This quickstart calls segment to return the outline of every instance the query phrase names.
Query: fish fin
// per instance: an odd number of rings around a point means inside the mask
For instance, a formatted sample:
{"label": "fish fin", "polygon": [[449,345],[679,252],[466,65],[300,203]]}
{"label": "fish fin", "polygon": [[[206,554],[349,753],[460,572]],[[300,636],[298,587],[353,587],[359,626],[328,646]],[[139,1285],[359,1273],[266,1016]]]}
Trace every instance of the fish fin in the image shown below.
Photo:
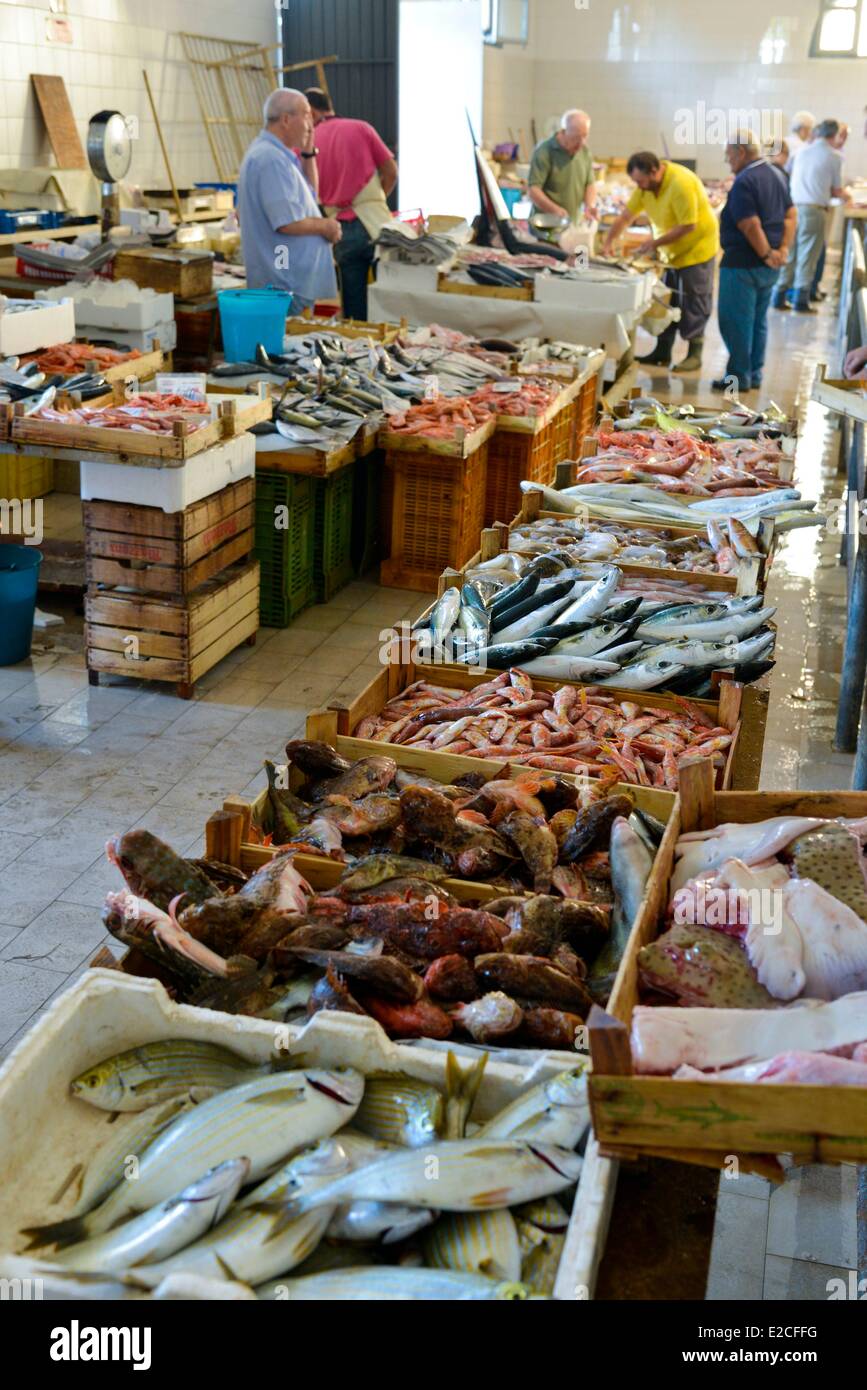
{"label": "fish fin", "polygon": [[83,1181],[86,1165],[78,1162],[70,1171],[55,1194],[50,1200],[49,1204],[54,1205],[58,1204],[72,1185],[77,1183],[76,1200],[80,1198],[83,1186]]}
{"label": "fish fin", "polygon": [[85,1216],[69,1218],[53,1223],[21,1229],[20,1234],[30,1238],[28,1245],[24,1247],[23,1253],[50,1245],[55,1245],[60,1249],[84,1240],[88,1234]]}
{"label": "fish fin", "polygon": [[263,1243],[268,1244],[278,1236],[289,1226],[299,1213],[295,1202],[287,1202],[276,1199],[267,1199],[261,1202],[251,1203],[247,1209],[262,1214],[275,1214],[275,1219],[271,1228]]}
{"label": "fish fin", "polygon": [[446,1063],[446,1100],[444,1116],[444,1138],[461,1139],[465,1137],[466,1124],[472,1111],[488,1060],[487,1051],[463,1071],[454,1053],[449,1050]]}
{"label": "fish fin", "polygon": [[305,1088],[287,1088],[280,1090],[272,1090],[249,1097],[244,1102],[245,1104],[254,1105],[295,1104],[304,1102],[306,1098]]}
{"label": "fish fin", "polygon": [[220,1256],[218,1252],[215,1252],[215,1259],[226,1279],[232,1282],[242,1282],[226,1261]]}

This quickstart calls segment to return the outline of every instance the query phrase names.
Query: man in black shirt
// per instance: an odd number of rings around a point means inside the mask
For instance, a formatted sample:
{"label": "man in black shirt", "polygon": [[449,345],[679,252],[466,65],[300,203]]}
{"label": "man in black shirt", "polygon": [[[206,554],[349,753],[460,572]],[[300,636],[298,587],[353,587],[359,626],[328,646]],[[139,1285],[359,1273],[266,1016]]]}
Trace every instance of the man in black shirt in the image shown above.
{"label": "man in black shirt", "polygon": [[726,158],[735,178],[720,219],[720,236],[723,253],[719,279],[718,314],[720,330],[730,355],[724,379],[712,382],[713,390],[724,390],[733,378],[736,391],[755,389],[761,384],[767,336],[767,313],[780,266],[787,260],[796,225],[796,213],[783,177],[760,153],[756,139],[748,130],[734,133],[726,148]]}

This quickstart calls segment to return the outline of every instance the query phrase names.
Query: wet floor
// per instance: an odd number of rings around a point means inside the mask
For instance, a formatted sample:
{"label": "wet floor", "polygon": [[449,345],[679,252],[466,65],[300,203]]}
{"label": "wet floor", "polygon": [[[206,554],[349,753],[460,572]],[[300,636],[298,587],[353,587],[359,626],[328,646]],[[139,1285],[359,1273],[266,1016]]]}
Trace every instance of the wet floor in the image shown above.
{"label": "wet floor", "polygon": [[[329,603],[307,610],[288,630],[262,630],[255,648],[240,647],[201,681],[194,702],[178,701],[171,688],[128,681],[89,688],[82,651],[81,622],[71,602],[43,604],[64,616],[66,624],[37,640],[31,660],[0,674],[0,1057],[20,1039],[46,1005],[80,973],[107,938],[99,917],[103,896],[118,880],[103,854],[106,837],[138,825],[152,829],[184,854],[201,850],[205,820],[227,794],[259,791],[263,757],[281,761],[284,742],[302,731],[307,711],[334,698],[352,697],[379,669],[380,632],[421,608],[421,596],[380,588],[372,578],[350,584]],[[853,760],[833,754],[832,744],[845,618],[845,583],[837,537],[806,529],[788,537],[774,561],[769,589],[779,632],[762,778],[763,788],[846,788]],[[826,1283],[855,1264],[855,1169],[812,1167],[794,1171],[779,1190],[748,1177],[722,1183],[709,1291],[711,1298],[826,1298]],[[798,412],[801,426],[796,478],[805,495],[839,498],[844,482],[836,473],[836,437],[825,411],[807,401],[816,361],[833,361],[834,312],[825,306],[817,316],[772,313],[765,397]],[[710,400],[709,381],[722,374],[726,355],[713,328],[708,335],[703,373],[681,378],[642,374],[641,383],[671,396]],[[69,498],[46,498],[48,524],[59,535],[69,516]]]}

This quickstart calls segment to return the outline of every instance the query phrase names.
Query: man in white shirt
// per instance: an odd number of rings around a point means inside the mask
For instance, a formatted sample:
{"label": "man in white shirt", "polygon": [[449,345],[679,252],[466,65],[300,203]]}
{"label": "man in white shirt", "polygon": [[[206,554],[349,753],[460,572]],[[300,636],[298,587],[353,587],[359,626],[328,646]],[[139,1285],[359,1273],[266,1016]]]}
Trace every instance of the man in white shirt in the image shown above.
{"label": "man in white shirt", "polygon": [[[797,231],[793,258],[784,265],[778,278],[771,307],[808,313],[816,311],[810,303],[810,290],[825,240],[825,213],[832,199],[845,197],[842,173],[842,157],[831,142],[839,135],[839,122],[826,119],[815,126],[812,141],[799,149],[795,156],[791,178],[791,196],[797,210]],[[787,295],[793,287],[793,300],[790,306]]]}
{"label": "man in white shirt", "polygon": [[787,160],[784,167],[788,175],[791,176],[795,156],[802,147],[810,141],[816,124],[816,118],[811,112],[804,110],[795,113],[792,118],[789,131],[789,151]]}

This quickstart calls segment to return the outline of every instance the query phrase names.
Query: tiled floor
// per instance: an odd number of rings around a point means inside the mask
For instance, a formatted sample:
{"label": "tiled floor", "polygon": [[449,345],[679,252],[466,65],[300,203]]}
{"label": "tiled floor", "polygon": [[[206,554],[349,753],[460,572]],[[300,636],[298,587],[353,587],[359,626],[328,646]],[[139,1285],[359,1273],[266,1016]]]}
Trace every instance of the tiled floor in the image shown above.
{"label": "tiled floor", "polygon": [[[54,995],[81,972],[106,937],[98,916],[105,891],[117,883],[102,848],[108,835],[138,824],[152,829],[183,853],[200,849],[205,819],[227,794],[259,789],[263,757],[280,758],[285,740],[302,730],[307,711],[335,696],[352,696],[378,669],[379,631],[420,609],[421,597],[365,581],[350,584],[327,605],[311,608],[284,631],[261,631],[256,648],[241,647],[200,682],[194,702],[184,704],[165,688],[128,682],[90,689],[82,657],[81,623],[70,604],[42,603],[67,617],[66,625],[38,636],[30,662],[0,671],[0,1055],[6,1052]],[[774,563],[770,592],[780,633],[762,786],[831,788],[848,786],[851,759],[835,756],[831,748],[844,626],[844,576],[837,564],[838,541],[811,530],[793,533]],[[722,1181],[708,1297],[713,1298],[826,1298],[826,1283],[855,1265],[855,1169],[814,1167],[793,1170],[779,1189],[751,1177]],[[772,314],[766,397],[790,409],[797,395],[802,403],[797,475],[805,494],[840,496],[843,481],[834,474],[834,435],[822,409],[807,404],[814,363],[830,356],[834,318],[829,307],[815,317]],[[724,367],[724,350],[712,331],[702,377],[642,376],[642,382],[670,394],[708,399],[708,383]],[[48,499],[45,507],[48,532],[62,534],[70,522],[70,498]]]}

